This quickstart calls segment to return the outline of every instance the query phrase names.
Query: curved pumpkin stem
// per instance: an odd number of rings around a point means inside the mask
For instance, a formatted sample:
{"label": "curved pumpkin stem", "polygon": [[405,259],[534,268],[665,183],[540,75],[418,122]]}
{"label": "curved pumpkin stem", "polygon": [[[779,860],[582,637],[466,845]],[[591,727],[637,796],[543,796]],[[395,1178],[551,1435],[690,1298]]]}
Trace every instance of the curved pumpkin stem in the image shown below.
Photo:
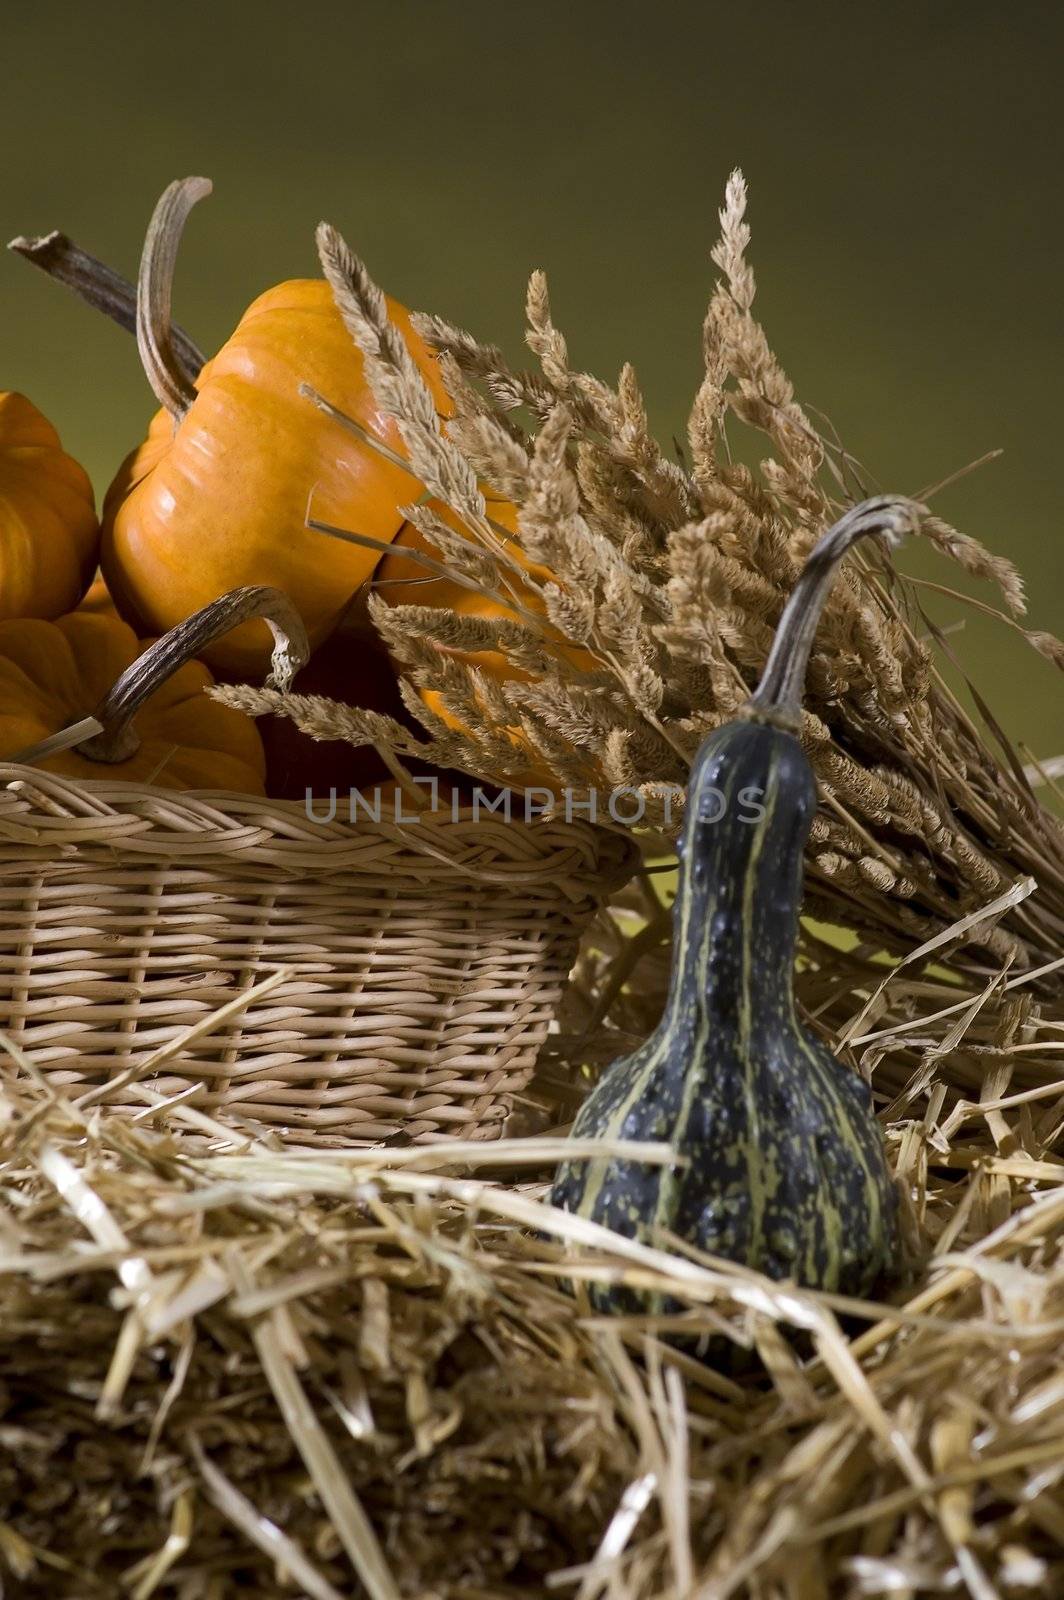
{"label": "curved pumpkin stem", "polygon": [[[137,290],[129,280],[81,248],[65,234],[57,229],[48,234],[34,238],[20,236],[10,241],[8,247],[59,283],[70,289],[89,306],[101,312],[130,333],[136,333],[137,311]],[[170,336],[173,355],[189,384],[193,383],[205,363],[205,357],[188,334],[176,325],[171,325]]]}
{"label": "curved pumpkin stem", "polygon": [[812,645],[827,595],[832,587],[840,561],[853,545],[872,534],[881,534],[893,545],[915,530],[926,508],[904,496],[881,496],[868,499],[849,509],[818,542],[808,558],[783,611],[760,682],[740,714],[747,718],[794,730],[800,726],[804,683]]}
{"label": "curved pumpkin stem", "polygon": [[205,177],[190,177],[172,182],[159,199],[147,231],[139,271],[136,296],[136,334],[139,353],[148,380],[160,404],[179,422],[196,398],[196,390],[187,377],[175,353],[171,320],[172,288],[178,252],[186,221],[196,202],[210,194],[214,185]]}
{"label": "curved pumpkin stem", "polygon": [[13,763],[29,765],[75,746],[89,759],[112,765],[129,759],[140,746],[132,721],[142,704],[180,668],[216,639],[242,623],[257,619],[265,621],[273,634],[274,648],[266,686],[285,690],[309,657],[310,649],[304,625],[293,604],[282,591],[266,586],[250,586],[233,590],[186,619],[148,647],[141,656],[126,669],[93,714],[9,758]]}
{"label": "curved pumpkin stem", "polygon": [[120,677],[93,715],[103,730],[80,745],[80,753],[99,762],[116,763],[129,759],[140,745],[132,720],[140,707],[180,667],[197,656],[206,646],[244,622],[260,618],[268,624],[275,642],[266,686],[285,690],[311,654],[305,628],[293,604],[282,591],[266,586],[250,586],[235,589],[198,611],[153,643]]}

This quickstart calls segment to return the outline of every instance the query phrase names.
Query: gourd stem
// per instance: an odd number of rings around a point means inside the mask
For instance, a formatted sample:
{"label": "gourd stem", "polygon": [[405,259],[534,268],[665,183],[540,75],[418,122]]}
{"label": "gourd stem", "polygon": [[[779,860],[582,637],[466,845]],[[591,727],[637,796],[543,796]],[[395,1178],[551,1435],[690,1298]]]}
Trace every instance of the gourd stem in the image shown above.
{"label": "gourd stem", "polygon": [[196,390],[181,367],[174,350],[171,314],[173,280],[178,252],[185,224],[194,204],[211,193],[213,183],[204,177],[190,177],[172,182],[157,202],[146,236],[138,276],[136,300],[136,334],[139,352],[148,381],[161,405],[179,422],[196,398]]}
{"label": "gourd stem", "polygon": [[854,544],[873,534],[883,535],[892,546],[916,529],[925,507],[903,496],[876,496],[849,509],[817,543],[806,562],[783,611],[759,685],[740,713],[744,717],[794,730],[800,727],[803,691],[808,662],[824,603],[833,583],[839,562]]}
{"label": "gourd stem", "polygon": [[[137,305],[137,290],[129,280],[81,248],[64,233],[54,229],[50,234],[34,238],[20,236],[10,241],[8,247],[59,283],[67,287],[92,308],[101,312],[128,332],[136,333]],[[205,362],[205,358],[192,339],[177,325],[169,330],[173,356],[189,385],[193,384]]]}
{"label": "gourd stem", "polygon": [[181,666],[198,655],[207,645],[244,622],[259,618],[269,625],[275,641],[267,687],[286,689],[311,653],[304,625],[293,604],[282,591],[266,586],[249,586],[233,590],[183,621],[153,643],[121,676],[92,715],[103,730],[78,745],[80,753],[92,760],[114,764],[128,759],[140,745],[132,720],[142,704]]}

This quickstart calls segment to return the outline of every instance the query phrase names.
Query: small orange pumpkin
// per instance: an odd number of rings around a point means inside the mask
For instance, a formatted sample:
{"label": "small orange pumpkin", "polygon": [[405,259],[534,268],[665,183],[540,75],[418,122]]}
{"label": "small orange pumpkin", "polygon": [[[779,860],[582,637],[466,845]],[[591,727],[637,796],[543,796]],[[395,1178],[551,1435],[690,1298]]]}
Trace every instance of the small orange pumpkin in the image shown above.
{"label": "small orange pumpkin", "polygon": [[[191,384],[173,354],[169,330],[170,281],[180,233],[191,206],[211,188],[206,180],[189,179],[170,186],[157,208],[146,242],[138,298],[138,341],[151,385],[166,408],[155,417],[145,442],[126,460],[105,501],[102,566],[119,611],[144,632],[164,632],[218,595],[240,584],[269,584],[288,593],[307,628],[312,648],[325,639],[374,568],[378,554],[305,528],[310,495],[316,517],[388,542],[404,521],[396,508],[417,498],[421,486],[413,476],[314,407],[299,391],[308,384],[395,453],[404,450],[396,425],[378,406],[365,380],[362,358],[345,328],[326,281],[288,281],[264,293],[248,308],[233,335]],[[255,622],[214,643],[205,655],[226,676],[247,677],[261,671],[269,652],[265,628]],[[441,410],[449,408],[434,360],[413,331],[406,310],[389,301],[389,314],[400,329]]]}
{"label": "small orange pumpkin", "polygon": [[25,396],[14,391],[0,393],[0,618],[27,617],[54,618],[75,607],[88,586],[95,567],[99,535],[91,482],[82,467],[63,451],[56,429]]}
{"label": "small orange pumpkin", "polygon": [[[44,769],[82,779],[109,778],[175,789],[214,789],[263,794],[266,764],[262,741],[252,719],[209,698],[204,691],[214,682],[205,665],[190,656],[197,647],[253,615],[271,617],[279,643],[274,658],[284,684],[306,659],[306,640],[297,616],[275,590],[243,589],[219,599],[162,640],[139,642],[130,626],[105,611],[77,611],[55,621],[15,619],[0,621],[0,759],[32,761]],[[88,718],[96,718],[97,735],[64,744],[61,733]]]}

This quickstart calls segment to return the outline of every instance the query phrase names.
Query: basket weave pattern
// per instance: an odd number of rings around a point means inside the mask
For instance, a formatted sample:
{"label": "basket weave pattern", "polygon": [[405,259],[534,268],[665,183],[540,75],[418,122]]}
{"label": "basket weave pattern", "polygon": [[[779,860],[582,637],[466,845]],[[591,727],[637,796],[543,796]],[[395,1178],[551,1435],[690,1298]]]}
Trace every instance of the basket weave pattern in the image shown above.
{"label": "basket weave pattern", "polygon": [[[501,817],[425,814],[418,824],[313,822],[300,805],[232,795],[181,794],[117,783],[79,784],[29,768],[0,764],[0,1026],[53,1083],[76,1095],[141,1062],[233,998],[283,967],[284,982],[144,1079],[154,1094],[177,1094],[196,1084],[189,1103],[272,1125],[281,1136],[346,1144],[401,1135],[423,1142],[446,1136],[497,1138],[514,1094],[527,1084],[583,929],[607,892],[627,875],[634,855],[627,840],[580,822],[506,823]],[[116,1096],[141,1109],[144,1088],[134,1084]]]}

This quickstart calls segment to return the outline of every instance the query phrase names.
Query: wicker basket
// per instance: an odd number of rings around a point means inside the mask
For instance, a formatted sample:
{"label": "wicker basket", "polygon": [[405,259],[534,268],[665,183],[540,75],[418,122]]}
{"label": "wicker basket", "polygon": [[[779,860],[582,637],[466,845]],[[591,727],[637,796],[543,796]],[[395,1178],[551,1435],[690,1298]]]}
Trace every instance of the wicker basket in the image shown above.
{"label": "wicker basket", "polygon": [[[197,1085],[188,1102],[208,1112],[220,1108],[275,1127],[282,1137],[352,1143],[402,1134],[413,1140],[498,1137],[514,1094],[528,1082],[583,928],[600,902],[632,867],[628,840],[577,821],[507,822],[501,817],[426,813],[417,824],[315,822],[298,803],[100,782],[83,785],[28,767],[0,765],[0,1018],[9,1038],[58,1085],[79,1095],[136,1066],[147,1072],[107,1095],[143,1107],[145,1090],[169,1096]],[[149,1057],[280,968],[286,972],[278,987],[212,1031],[149,1066]]]}

